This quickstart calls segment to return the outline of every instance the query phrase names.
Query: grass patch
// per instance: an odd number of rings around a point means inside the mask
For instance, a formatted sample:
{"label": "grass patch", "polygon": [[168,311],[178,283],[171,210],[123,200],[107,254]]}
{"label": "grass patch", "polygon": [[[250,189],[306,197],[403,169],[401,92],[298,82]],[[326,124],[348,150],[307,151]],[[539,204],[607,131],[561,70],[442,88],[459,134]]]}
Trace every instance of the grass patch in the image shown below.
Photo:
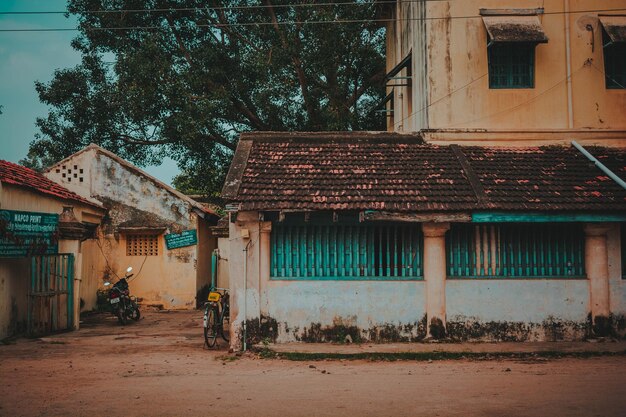
{"label": "grass patch", "polygon": [[368,353],[354,353],[350,354],[334,353],[315,353],[283,352],[279,353],[269,350],[264,350],[260,352],[260,357],[269,359],[278,358],[294,361],[349,360],[392,361],[410,361],[459,360],[463,359],[480,360],[509,359],[531,359],[586,358],[605,356],[622,356],[626,355],[626,351],[612,352],[565,352],[557,351],[535,352],[503,352],[493,353],[471,352],[412,352],[378,353],[374,352]]}

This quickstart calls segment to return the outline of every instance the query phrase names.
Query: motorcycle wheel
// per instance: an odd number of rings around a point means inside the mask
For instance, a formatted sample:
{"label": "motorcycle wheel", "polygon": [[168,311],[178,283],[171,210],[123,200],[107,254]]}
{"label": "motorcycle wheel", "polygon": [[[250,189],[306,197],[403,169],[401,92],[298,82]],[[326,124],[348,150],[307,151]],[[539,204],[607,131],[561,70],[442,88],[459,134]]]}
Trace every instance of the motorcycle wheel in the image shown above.
{"label": "motorcycle wheel", "polygon": [[141,315],[140,314],[139,308],[137,306],[133,306],[131,310],[130,318],[135,321],[137,321],[139,320]]}
{"label": "motorcycle wheel", "polygon": [[125,313],[124,308],[120,307],[117,311],[117,316],[118,320],[121,325],[126,325],[127,323],[127,318]]}

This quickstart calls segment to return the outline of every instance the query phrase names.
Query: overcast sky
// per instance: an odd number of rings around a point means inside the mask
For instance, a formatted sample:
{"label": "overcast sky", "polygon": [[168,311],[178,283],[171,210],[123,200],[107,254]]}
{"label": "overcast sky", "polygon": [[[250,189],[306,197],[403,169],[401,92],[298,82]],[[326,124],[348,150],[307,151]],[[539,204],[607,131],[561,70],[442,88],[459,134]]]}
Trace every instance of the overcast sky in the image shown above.
{"label": "overcast sky", "polygon": [[[35,119],[39,116],[44,117],[47,113],[47,107],[39,102],[34,86],[35,81],[47,82],[51,80],[54,70],[74,66],[80,62],[80,55],[70,47],[70,42],[77,32],[0,32],[0,104],[3,114],[0,115],[0,159],[17,162],[26,156],[29,144],[34,138],[36,132]],[[0,15],[0,29],[47,28],[68,28],[78,26],[74,17],[66,18],[61,14],[31,15]],[[0,12],[15,11],[61,11],[66,9],[66,0],[0,0]],[[173,161],[168,159],[160,167],[143,167],[147,172],[170,185],[172,177],[179,172]]]}

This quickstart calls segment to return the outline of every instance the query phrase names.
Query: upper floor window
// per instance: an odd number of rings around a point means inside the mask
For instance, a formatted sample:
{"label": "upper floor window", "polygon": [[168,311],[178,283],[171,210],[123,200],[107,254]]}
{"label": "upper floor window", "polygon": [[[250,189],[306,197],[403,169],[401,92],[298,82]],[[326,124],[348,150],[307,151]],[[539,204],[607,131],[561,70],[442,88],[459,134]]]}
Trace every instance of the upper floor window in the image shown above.
{"label": "upper floor window", "polygon": [[495,44],[488,47],[489,87],[493,89],[500,88],[534,88],[534,78],[535,44]]}
{"label": "upper floor window", "polygon": [[626,16],[599,16],[602,26],[604,61],[605,83],[607,89],[626,89]]}
{"label": "upper floor window", "polygon": [[542,9],[503,10],[481,9],[481,13],[488,35],[488,57],[489,87],[493,89],[534,88],[535,81],[535,48],[538,43],[546,43],[548,39],[542,28],[537,15]]}

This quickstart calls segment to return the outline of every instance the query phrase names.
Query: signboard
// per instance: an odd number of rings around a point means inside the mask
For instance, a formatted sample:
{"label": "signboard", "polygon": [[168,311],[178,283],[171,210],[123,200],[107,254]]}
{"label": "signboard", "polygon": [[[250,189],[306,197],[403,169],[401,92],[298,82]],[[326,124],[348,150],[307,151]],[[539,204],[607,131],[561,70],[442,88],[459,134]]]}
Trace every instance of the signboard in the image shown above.
{"label": "signboard", "polygon": [[195,245],[197,244],[197,234],[195,229],[191,230],[186,230],[179,234],[168,234],[164,236],[167,249],[169,250],[178,248],[183,247]]}
{"label": "signboard", "polygon": [[58,250],[57,234],[59,219],[58,214],[4,210],[0,210],[0,257],[22,257],[30,255],[57,254]]}

